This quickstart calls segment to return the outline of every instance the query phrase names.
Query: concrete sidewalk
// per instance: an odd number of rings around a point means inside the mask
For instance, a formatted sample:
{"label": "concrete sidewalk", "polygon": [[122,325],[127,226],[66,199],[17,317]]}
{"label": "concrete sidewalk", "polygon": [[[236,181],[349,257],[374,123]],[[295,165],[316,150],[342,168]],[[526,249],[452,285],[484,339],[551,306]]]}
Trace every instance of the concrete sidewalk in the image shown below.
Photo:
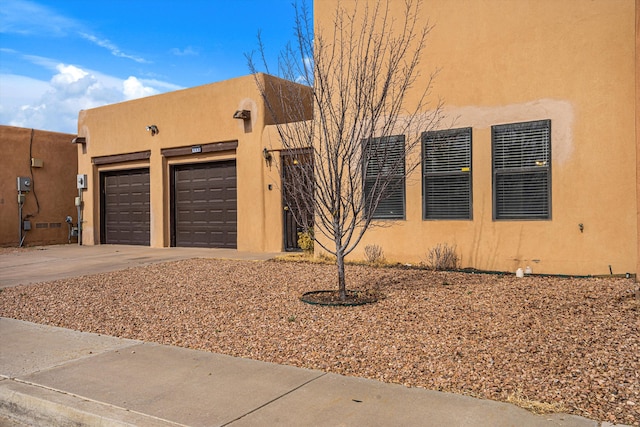
{"label": "concrete sidewalk", "polygon": [[[68,330],[0,317],[0,426],[273,426],[542,426],[597,427],[601,423],[580,417],[563,414],[538,416],[510,404],[383,383],[375,381],[185,349]],[[275,254],[251,254],[228,250],[168,248],[163,249],[123,246],[84,246],[64,245],[0,254],[0,283],[5,287],[132,267],[151,263],[196,257],[213,258],[266,259]]]}
{"label": "concrete sidewalk", "polygon": [[532,426],[555,426],[596,427],[599,423],[579,417],[559,414],[538,416],[510,404],[389,384],[368,380],[180,348],[73,331],[0,317],[0,416],[19,425],[56,426],[86,425],[91,426],[177,426],[270,426],[275,425],[308,426]]}

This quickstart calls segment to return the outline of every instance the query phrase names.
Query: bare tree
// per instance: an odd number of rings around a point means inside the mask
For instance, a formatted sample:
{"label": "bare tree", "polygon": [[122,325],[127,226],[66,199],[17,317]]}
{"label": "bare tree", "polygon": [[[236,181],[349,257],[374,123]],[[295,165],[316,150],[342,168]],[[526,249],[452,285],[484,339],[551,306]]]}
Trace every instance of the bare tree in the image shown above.
{"label": "bare tree", "polygon": [[[306,4],[296,5],[295,43],[288,45],[279,58],[277,76],[301,84],[267,87],[258,77],[258,68],[252,54],[248,56],[249,64],[270,112],[286,115],[275,121],[284,152],[294,161],[278,166],[288,174],[282,185],[283,196],[298,223],[307,229],[313,227],[317,245],[337,258],[339,299],[346,300],[345,257],[355,249],[369,227],[386,225],[384,207],[387,200],[404,189],[405,178],[420,165],[421,134],[434,128],[441,117],[441,102],[430,105],[428,101],[435,73],[421,76],[422,60],[431,26],[421,21],[420,0],[380,0],[376,2],[349,2],[349,9],[338,3],[333,14],[332,26],[314,29]],[[296,121],[310,104],[313,110],[313,120]],[[269,71],[262,42],[258,35],[260,56],[268,74]],[[400,13],[393,11],[400,3],[403,9]]]}

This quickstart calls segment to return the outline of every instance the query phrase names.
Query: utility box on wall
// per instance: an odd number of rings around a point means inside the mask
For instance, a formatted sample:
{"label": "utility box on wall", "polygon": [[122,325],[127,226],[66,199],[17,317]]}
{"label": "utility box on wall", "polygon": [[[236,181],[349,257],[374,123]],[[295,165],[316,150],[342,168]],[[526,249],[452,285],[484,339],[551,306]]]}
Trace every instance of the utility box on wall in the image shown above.
{"label": "utility box on wall", "polygon": [[17,177],[17,188],[19,192],[27,192],[31,191],[31,178],[29,177]]}
{"label": "utility box on wall", "polygon": [[85,174],[78,174],[77,177],[77,189],[86,189],[88,188],[87,183],[87,175]]}

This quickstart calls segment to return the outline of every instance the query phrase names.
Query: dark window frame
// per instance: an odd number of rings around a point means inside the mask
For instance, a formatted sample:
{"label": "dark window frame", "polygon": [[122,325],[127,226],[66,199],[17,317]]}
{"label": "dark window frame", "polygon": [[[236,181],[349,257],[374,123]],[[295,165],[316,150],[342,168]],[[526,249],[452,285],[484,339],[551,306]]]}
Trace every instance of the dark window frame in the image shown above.
{"label": "dark window frame", "polygon": [[[472,146],[473,136],[471,127],[424,132],[422,136],[422,196],[423,220],[473,220],[473,187],[472,164]],[[446,189],[458,190],[456,195],[443,191]]]}
{"label": "dark window frame", "polygon": [[502,221],[552,220],[552,158],[551,119],[496,125],[492,126],[492,180],[493,220]]}
{"label": "dark window frame", "polygon": [[[392,136],[370,138],[372,139],[363,142],[363,149],[370,151],[365,157],[367,160],[363,168],[363,185],[365,209],[365,214],[370,216],[372,220],[406,220],[406,142],[405,135],[390,135]],[[399,153],[401,153],[402,159],[401,171],[397,173],[396,183],[390,182],[386,192],[391,192],[381,200],[373,213],[369,213],[369,199],[368,195],[372,185],[375,185],[376,178],[368,178],[369,171],[372,170],[377,178],[378,172],[377,172],[380,160],[387,164],[386,160],[395,161],[393,156]],[[390,144],[398,143],[397,147],[388,147],[382,150],[378,149],[382,143]],[[380,152],[379,156],[375,155]]]}

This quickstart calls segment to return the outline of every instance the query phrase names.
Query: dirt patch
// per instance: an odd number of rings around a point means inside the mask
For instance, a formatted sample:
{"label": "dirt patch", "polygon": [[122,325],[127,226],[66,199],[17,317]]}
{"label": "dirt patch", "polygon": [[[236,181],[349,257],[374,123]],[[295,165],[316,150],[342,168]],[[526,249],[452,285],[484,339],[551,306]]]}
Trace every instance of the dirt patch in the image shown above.
{"label": "dirt patch", "polygon": [[0,294],[0,316],[92,332],[180,346],[390,382],[516,403],[537,411],[560,410],[603,421],[640,425],[640,303],[632,293],[635,285],[631,279],[528,277],[519,280],[513,276],[347,266],[349,288],[380,293],[386,297],[373,304],[354,307],[326,307],[302,303],[300,297],[305,291],[331,289],[336,277],[335,266],[320,264],[215,260],[187,260],[52,282],[4,289]]}

